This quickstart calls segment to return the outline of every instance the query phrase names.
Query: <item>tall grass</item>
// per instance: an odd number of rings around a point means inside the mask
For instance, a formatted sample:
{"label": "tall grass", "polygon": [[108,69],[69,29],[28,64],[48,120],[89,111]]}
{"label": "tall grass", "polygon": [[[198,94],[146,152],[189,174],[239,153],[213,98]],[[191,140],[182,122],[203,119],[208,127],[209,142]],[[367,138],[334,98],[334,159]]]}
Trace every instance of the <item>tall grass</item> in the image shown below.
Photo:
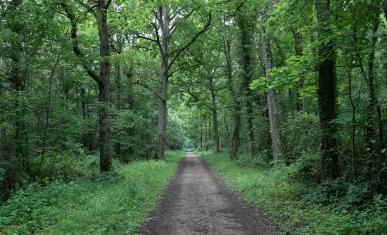
{"label": "tall grass", "polygon": [[46,186],[32,185],[25,189],[19,191],[0,207],[0,234],[29,234],[33,233],[44,234],[134,234],[145,220],[146,216],[156,205],[164,188],[174,174],[178,162],[182,156],[182,152],[168,152],[166,162],[158,161],[140,161],[118,166],[113,173],[89,179],[75,180],[68,183],[57,181]]}

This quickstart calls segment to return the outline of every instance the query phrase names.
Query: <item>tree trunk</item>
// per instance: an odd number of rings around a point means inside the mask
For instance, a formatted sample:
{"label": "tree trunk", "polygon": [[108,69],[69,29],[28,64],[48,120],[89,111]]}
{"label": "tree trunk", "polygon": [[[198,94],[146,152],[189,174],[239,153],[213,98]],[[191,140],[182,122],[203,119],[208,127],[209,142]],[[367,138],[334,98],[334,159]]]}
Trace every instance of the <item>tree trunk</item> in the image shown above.
{"label": "tree trunk", "polygon": [[319,32],[318,36],[321,43],[319,47],[319,63],[318,68],[319,76],[318,103],[321,132],[320,149],[321,147],[321,176],[322,180],[328,180],[337,178],[340,174],[337,137],[337,126],[334,122],[337,116],[336,105],[336,72],[335,70],[336,54],[334,47],[334,43],[330,38],[332,32],[330,26],[330,0],[316,0],[317,19],[319,26]]}
{"label": "tree trunk", "polygon": [[384,8],[384,15],[387,20],[387,0],[385,0],[384,3],[383,10]]}
{"label": "tree trunk", "polygon": [[232,136],[231,147],[231,152],[230,159],[238,159],[238,151],[240,134],[241,108],[240,102],[237,96],[237,92],[234,88],[233,83],[233,71],[231,53],[231,42],[229,34],[227,30],[227,26],[224,21],[224,33],[223,37],[224,39],[223,44],[224,53],[226,60],[226,66],[227,82],[228,88],[232,96],[234,105],[233,120],[234,118],[234,128]]}
{"label": "tree trunk", "polygon": [[162,22],[161,29],[161,51],[162,59],[161,66],[160,83],[159,104],[158,127],[158,131],[156,151],[156,159],[161,160],[165,160],[166,131],[167,119],[167,91],[168,87],[169,65],[169,38],[170,30],[169,26],[170,10],[168,4],[161,5],[161,18],[160,22]]}
{"label": "tree trunk", "polygon": [[218,113],[216,101],[216,88],[215,83],[212,76],[214,75],[210,74],[209,75],[210,88],[211,98],[211,109],[213,116],[213,127],[215,143],[215,150],[216,152],[220,152],[220,141],[219,130],[218,117]]}
{"label": "tree trunk", "polygon": [[[119,64],[116,64],[115,67],[115,108],[117,112],[120,112],[121,108],[121,68]],[[125,163],[128,163],[128,160],[124,155],[121,150],[121,143],[118,139],[114,146],[115,150],[114,152],[115,152],[116,157]]]}
{"label": "tree trunk", "polygon": [[241,111],[241,107],[238,103],[238,105],[235,105],[234,112],[234,129],[232,138],[231,153],[231,159],[237,159],[238,157],[238,151],[240,135],[241,118],[240,115]]}
{"label": "tree trunk", "polygon": [[[295,96],[296,111],[304,111],[304,103],[303,99],[305,98],[300,99],[300,94],[299,96],[300,90],[301,88],[302,90],[304,83],[304,77],[302,77],[300,82],[296,85]],[[302,38],[302,34],[300,32],[292,30],[293,36],[294,36],[295,46],[295,55],[300,57],[303,56]]]}
{"label": "tree trunk", "polygon": [[[273,88],[269,88],[267,95],[267,101],[269,113],[270,131],[272,143],[272,148],[273,160],[279,160],[281,155],[281,142],[279,132],[278,130],[277,115],[276,94]],[[263,58],[265,67],[265,71],[267,80],[271,81],[271,70],[273,66],[273,62],[271,48],[271,42],[270,37],[267,32],[265,28],[263,28],[263,37],[262,42]],[[270,12],[267,14],[269,15],[272,13]],[[273,6],[270,7],[273,8]]]}
{"label": "tree trunk", "polygon": [[[15,143],[12,155],[14,155],[12,164],[14,168],[11,171],[17,172],[21,170],[24,170],[28,171],[30,167],[29,165],[28,152],[28,142],[25,129],[26,128],[25,119],[25,106],[22,98],[25,88],[24,84],[26,76],[26,68],[25,59],[23,55],[24,48],[23,44],[24,30],[24,24],[18,19],[14,19],[14,21],[10,28],[17,36],[11,43],[12,48],[12,52],[10,58],[12,62],[11,80],[15,94],[15,115],[14,122],[15,134],[14,139]],[[14,11],[13,15],[17,12],[18,8],[23,4],[23,0],[14,0],[10,2],[11,7],[11,11]]]}
{"label": "tree trunk", "polygon": [[200,149],[203,149],[203,128],[201,125],[200,130]]}
{"label": "tree trunk", "polygon": [[107,22],[107,9],[99,5],[97,7],[97,18],[99,30],[100,50],[101,61],[100,64],[100,82],[98,83],[100,108],[99,113],[99,133],[100,155],[100,168],[101,172],[109,171],[112,167],[112,163],[111,134],[110,115],[109,110],[109,94],[110,72],[111,68],[110,61],[110,53],[109,32]]}
{"label": "tree trunk", "polygon": [[94,15],[97,21],[100,46],[99,44],[100,54],[100,70],[99,75],[86,63],[84,54],[79,46],[78,37],[77,19],[74,13],[64,0],[58,3],[64,10],[70,21],[71,29],[71,36],[73,47],[73,53],[81,59],[82,65],[83,67],[90,77],[94,79],[98,85],[98,92],[99,108],[98,112],[99,118],[99,133],[100,167],[101,172],[109,171],[112,167],[112,151],[110,134],[111,131],[109,107],[109,97],[110,71],[111,67],[110,62],[110,54],[109,31],[107,23],[107,10],[111,2],[102,0],[95,6]]}
{"label": "tree trunk", "polygon": [[[368,58],[368,77],[367,81],[368,95],[368,105],[366,115],[366,134],[367,150],[373,155],[383,144],[383,124],[381,114],[381,109],[377,97],[375,87],[375,79],[374,68],[375,52],[377,40],[377,36],[376,34],[379,27],[379,17],[375,16],[373,24],[372,36],[370,52]],[[375,141],[377,129],[379,129],[379,136],[378,134],[379,141]],[[376,128],[376,122],[379,125]],[[380,141],[380,145],[376,144]]]}
{"label": "tree trunk", "polygon": [[243,80],[241,84],[241,89],[244,94],[245,99],[246,111],[248,126],[248,135],[249,151],[252,156],[255,152],[254,141],[253,118],[253,109],[251,100],[252,98],[252,92],[248,85],[252,82],[253,71],[252,66],[253,62],[253,58],[251,52],[254,48],[252,32],[251,33],[252,28],[252,24],[242,12],[238,16],[237,21],[241,35],[240,34],[242,59],[241,60],[242,74]]}
{"label": "tree trunk", "polygon": [[352,65],[349,65],[348,72],[347,70],[348,76],[348,90],[349,98],[351,109],[351,155],[352,173],[352,177],[356,176],[356,149],[356,107],[353,99],[352,88]]}
{"label": "tree trunk", "polygon": [[[82,118],[85,124],[88,117],[87,110],[86,91],[84,87],[81,87],[80,92],[81,106],[82,114]],[[90,151],[92,150],[92,145],[90,139],[90,134],[88,129],[88,127],[84,133],[83,131],[82,138],[83,147]]]}
{"label": "tree trunk", "polygon": [[121,68],[119,64],[115,65],[115,109],[118,111],[122,110],[121,109]]}

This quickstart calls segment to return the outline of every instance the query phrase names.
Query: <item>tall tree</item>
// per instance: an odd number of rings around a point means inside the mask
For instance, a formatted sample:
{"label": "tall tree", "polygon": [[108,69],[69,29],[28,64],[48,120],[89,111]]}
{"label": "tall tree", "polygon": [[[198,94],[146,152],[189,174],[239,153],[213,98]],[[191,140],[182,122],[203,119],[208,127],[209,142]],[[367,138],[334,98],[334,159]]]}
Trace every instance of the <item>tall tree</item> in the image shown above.
{"label": "tall tree", "polygon": [[321,178],[324,180],[333,179],[337,178],[340,174],[337,133],[337,126],[334,122],[337,116],[337,109],[336,98],[337,94],[336,87],[337,80],[336,75],[336,54],[334,42],[331,37],[332,33],[332,20],[330,6],[330,0],[316,0],[316,4],[318,27],[319,50],[318,65],[318,72],[319,76],[318,83],[319,86],[318,91],[319,116],[320,120],[321,136],[320,146],[321,150]]}
{"label": "tall tree", "polygon": [[108,18],[108,9],[112,1],[110,0],[99,0],[92,3],[96,5],[91,6],[81,3],[82,6],[85,7],[88,12],[92,12],[96,20],[98,28],[100,61],[99,66],[99,74],[91,67],[79,45],[78,36],[78,23],[75,14],[66,0],[61,0],[59,4],[64,10],[70,22],[71,28],[71,37],[73,45],[73,52],[80,58],[83,67],[91,78],[97,83],[98,87],[99,113],[99,140],[100,162],[100,169],[102,172],[109,171],[112,167],[111,129],[109,107],[110,97],[109,92],[110,74],[111,70],[110,57],[111,52],[110,51],[109,30],[107,16]]}
{"label": "tall tree", "polygon": [[236,18],[237,22],[240,32],[241,56],[242,77],[241,88],[242,93],[243,92],[245,101],[248,131],[248,137],[249,151],[252,156],[255,152],[254,139],[253,116],[253,103],[252,101],[253,93],[249,86],[252,81],[254,71],[253,67],[254,61],[253,62],[254,56],[251,54],[254,50],[254,40],[253,35],[255,27],[254,18],[250,11],[246,5],[238,9],[238,13]]}
{"label": "tall tree", "polygon": [[[274,160],[279,160],[281,153],[281,140],[280,138],[277,117],[278,116],[277,111],[276,94],[274,88],[270,85],[267,95],[267,102],[269,113],[270,128],[270,132],[272,143],[272,151]],[[262,26],[262,46],[263,58],[265,69],[266,78],[268,81],[272,81],[271,71],[273,67],[273,62],[271,44],[271,39],[269,34],[264,26]],[[264,18],[264,23],[269,19],[273,11],[274,6],[277,0],[268,0],[267,7]]]}
{"label": "tall tree", "polygon": [[227,86],[231,94],[233,100],[233,104],[234,108],[233,113],[234,126],[231,143],[231,159],[237,159],[239,143],[240,138],[241,118],[241,103],[239,99],[239,93],[237,89],[235,89],[234,81],[235,79],[233,75],[232,52],[231,50],[232,46],[232,39],[226,21],[224,19],[223,24],[223,50],[225,58],[226,64],[225,69],[226,67]]}
{"label": "tall tree", "polygon": [[155,155],[155,159],[164,160],[165,156],[166,137],[167,119],[167,109],[168,81],[171,74],[170,72],[171,68],[176,61],[182,54],[185,51],[203,34],[207,31],[211,24],[212,18],[209,13],[207,23],[186,42],[181,46],[171,49],[173,42],[172,37],[175,33],[178,27],[176,23],[180,20],[187,20],[198,9],[193,9],[186,11],[186,12],[178,7],[172,7],[171,4],[165,3],[154,10],[154,18],[151,24],[154,30],[154,37],[150,38],[139,34],[138,37],[156,43],[159,49],[159,53],[161,57],[160,76],[160,84],[159,91],[157,95],[159,99],[159,108],[157,134],[157,141]]}

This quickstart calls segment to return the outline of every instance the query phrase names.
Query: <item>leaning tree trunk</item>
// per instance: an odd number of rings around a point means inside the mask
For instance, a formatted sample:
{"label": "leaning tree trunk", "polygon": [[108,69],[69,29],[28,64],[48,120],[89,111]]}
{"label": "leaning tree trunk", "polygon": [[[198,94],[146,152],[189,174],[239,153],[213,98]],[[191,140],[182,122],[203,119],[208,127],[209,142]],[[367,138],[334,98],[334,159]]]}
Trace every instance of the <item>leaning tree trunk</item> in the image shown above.
{"label": "leaning tree trunk", "polygon": [[[272,152],[274,160],[279,160],[281,155],[281,141],[278,128],[277,115],[276,94],[274,88],[269,88],[267,95],[267,102],[269,113],[270,131],[272,143]],[[271,81],[271,70],[273,67],[273,63],[271,47],[271,40],[269,35],[264,26],[263,28],[263,32],[262,47],[265,70],[267,80]],[[272,12],[275,2],[274,0],[269,0],[268,4],[268,8],[266,14],[266,19],[268,19]]]}
{"label": "leaning tree trunk", "polygon": [[334,47],[334,43],[331,39],[332,32],[330,27],[330,0],[316,0],[317,18],[319,26],[318,37],[321,42],[319,48],[319,62],[318,66],[319,78],[318,83],[319,87],[318,92],[318,103],[321,131],[321,138],[320,142],[321,154],[321,176],[322,180],[336,179],[340,174],[337,134],[337,126],[334,122],[337,116],[336,99],[337,95],[336,90],[336,83],[337,81],[335,68],[336,54]]}
{"label": "leaning tree trunk", "polygon": [[169,46],[168,48],[170,31],[169,24],[169,7],[166,3],[165,5],[161,6],[162,21],[161,30],[161,49],[162,59],[161,66],[160,83],[159,104],[158,127],[158,131],[156,151],[156,159],[161,160],[165,160],[166,133],[167,117],[167,94],[169,70]]}
{"label": "leaning tree trunk", "polygon": [[97,18],[99,30],[100,48],[100,54],[101,58],[100,67],[100,82],[98,83],[100,108],[99,113],[99,123],[100,165],[101,172],[108,171],[112,168],[112,164],[111,131],[110,119],[109,106],[109,92],[110,72],[111,68],[110,61],[110,50],[109,35],[109,31],[107,23],[107,9],[98,5],[97,10]]}

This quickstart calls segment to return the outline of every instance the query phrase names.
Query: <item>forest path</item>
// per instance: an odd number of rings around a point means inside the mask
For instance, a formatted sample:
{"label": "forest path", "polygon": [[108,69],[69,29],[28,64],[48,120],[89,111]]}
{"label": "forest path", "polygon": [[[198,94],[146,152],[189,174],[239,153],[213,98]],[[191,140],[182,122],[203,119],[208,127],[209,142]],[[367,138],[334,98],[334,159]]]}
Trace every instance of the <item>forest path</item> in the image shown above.
{"label": "forest path", "polygon": [[209,168],[206,162],[188,152],[180,164],[175,176],[168,186],[159,206],[150,216],[147,223],[143,225],[140,231],[141,234],[154,234],[167,235],[182,234],[186,235],[193,234],[220,234],[224,235],[233,234],[280,234],[271,221],[259,214],[242,200],[239,195],[227,189],[222,181],[215,177]]}

